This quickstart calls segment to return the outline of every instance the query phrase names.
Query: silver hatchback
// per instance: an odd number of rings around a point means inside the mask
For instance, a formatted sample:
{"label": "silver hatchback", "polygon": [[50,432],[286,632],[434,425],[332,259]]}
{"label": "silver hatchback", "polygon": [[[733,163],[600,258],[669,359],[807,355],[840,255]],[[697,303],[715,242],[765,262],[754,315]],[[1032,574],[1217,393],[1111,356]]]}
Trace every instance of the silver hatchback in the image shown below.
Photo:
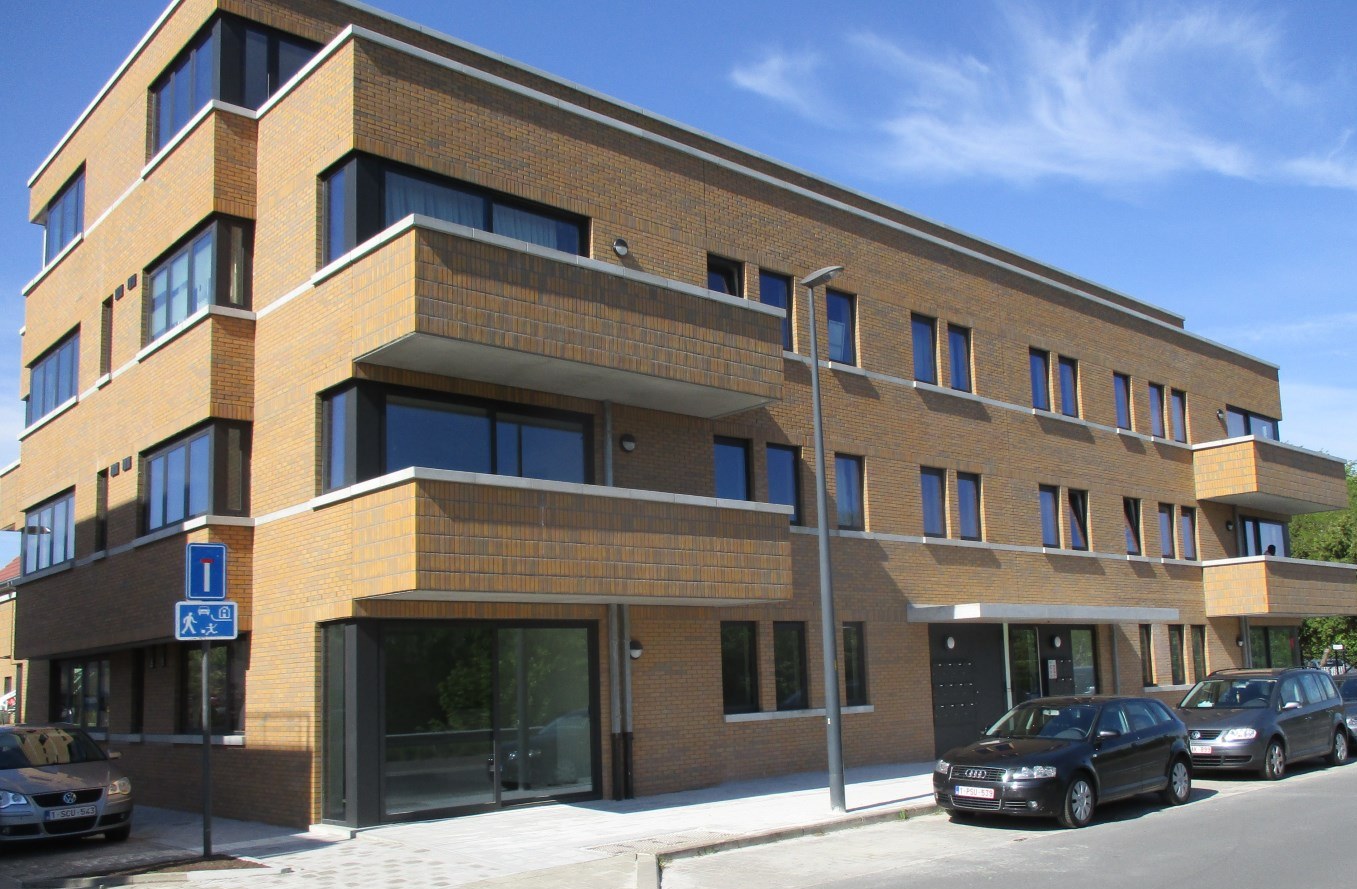
{"label": "silver hatchback", "polygon": [[85,732],[73,725],[26,725],[0,726],[0,842],[59,836],[68,837],[102,833],[108,840],[121,841],[130,835],[133,810],[132,784],[112,760]]}

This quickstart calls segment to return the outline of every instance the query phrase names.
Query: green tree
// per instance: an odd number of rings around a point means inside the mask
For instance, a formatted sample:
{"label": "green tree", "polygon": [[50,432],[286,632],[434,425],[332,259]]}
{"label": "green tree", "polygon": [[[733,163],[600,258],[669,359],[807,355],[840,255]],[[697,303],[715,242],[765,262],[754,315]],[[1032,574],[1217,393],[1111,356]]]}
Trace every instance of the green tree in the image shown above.
{"label": "green tree", "polygon": [[[1343,510],[1294,517],[1290,524],[1291,554],[1297,558],[1336,562],[1357,563],[1357,463],[1347,465],[1348,507]],[[1357,653],[1357,615],[1349,616],[1313,618],[1303,621],[1299,635],[1303,654],[1307,659],[1323,660],[1330,654],[1333,642],[1344,645],[1345,652]],[[1357,654],[1348,654],[1349,660]]]}

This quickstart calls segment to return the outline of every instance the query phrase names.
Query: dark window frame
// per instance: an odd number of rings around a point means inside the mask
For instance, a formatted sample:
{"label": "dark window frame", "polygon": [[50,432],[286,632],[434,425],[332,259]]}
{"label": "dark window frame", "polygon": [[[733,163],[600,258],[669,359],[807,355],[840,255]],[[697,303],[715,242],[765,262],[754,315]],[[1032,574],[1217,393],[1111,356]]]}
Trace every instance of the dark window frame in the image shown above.
{"label": "dark window frame", "polygon": [[[865,459],[859,455],[834,453],[835,475],[835,501],[837,526],[840,530],[865,531],[866,527],[865,482]],[[843,482],[845,474],[841,469],[842,464],[855,465],[856,483],[854,493],[857,509],[848,522],[844,522],[843,495],[844,489]]]}
{"label": "dark window frame", "polygon": [[[203,515],[248,516],[250,495],[251,424],[239,421],[214,420],[193,427],[142,452],[139,459],[139,525],[143,534],[174,526]],[[207,503],[201,511],[194,510],[193,444],[205,438],[207,442],[206,490],[201,493]],[[168,508],[174,493],[170,484],[170,454],[182,450],[184,455],[181,514],[170,520]],[[156,480],[154,474],[164,472],[163,501],[158,520],[153,508],[152,497]],[[163,471],[155,464],[163,459]]]}
{"label": "dark window frame", "polygon": [[[920,466],[920,477],[922,532],[924,537],[943,538],[947,537],[948,514],[947,485],[947,472],[943,468]],[[930,502],[930,494],[936,494],[936,502]]]}
{"label": "dark window frame", "polygon": [[[856,300],[856,295],[827,287],[825,294],[826,312],[827,352],[829,361],[847,366],[858,366],[857,332],[858,322]],[[834,323],[840,323],[844,328],[843,336],[839,348],[835,350],[832,332]],[[838,322],[833,321],[835,306],[843,307],[847,314],[846,319]]]}
{"label": "dark window frame", "polygon": [[1168,626],[1171,679],[1171,684],[1181,686],[1186,684],[1186,656],[1185,647],[1186,637],[1184,625],[1178,624],[1173,624]]}
{"label": "dark window frame", "polygon": [[[728,715],[759,712],[761,708],[759,699],[758,640],[757,622],[753,621],[721,621],[719,627],[720,660],[721,664],[723,712]],[[727,648],[728,642],[745,642],[741,651],[735,652]],[[747,701],[732,693],[742,690],[749,692]],[[735,664],[731,654],[740,654],[740,664]],[[734,639],[734,631],[739,631],[744,639]],[[738,668],[741,675],[734,675],[734,668]]]}
{"label": "dark window frame", "polygon": [[1059,515],[1059,509],[1060,499],[1058,486],[1050,485],[1039,485],[1039,510],[1042,548],[1055,549],[1061,548],[1061,537]]}
{"label": "dark window frame", "polygon": [[1142,515],[1143,516],[1142,502],[1139,498],[1123,497],[1124,530],[1127,555],[1140,556],[1144,555]]}
{"label": "dark window frame", "polygon": [[1035,410],[1051,411],[1052,405],[1051,397],[1050,362],[1051,352],[1033,347],[1029,351],[1029,374],[1031,383],[1032,405]]}
{"label": "dark window frame", "polygon": [[1256,556],[1269,555],[1266,550],[1269,544],[1264,544],[1263,527],[1276,527],[1280,532],[1281,550],[1270,555],[1289,556],[1290,550],[1289,523],[1245,514],[1239,516],[1240,533],[1243,546],[1241,556]]}
{"label": "dark window frame", "polygon": [[1152,688],[1157,686],[1157,681],[1153,645],[1153,624],[1139,624],[1141,662],[1142,668],[1142,682],[1144,688]]}
{"label": "dark window frame", "polygon": [[1190,625],[1191,652],[1193,668],[1193,681],[1200,681],[1208,675],[1207,664],[1206,631],[1206,625]]}
{"label": "dark window frame", "polygon": [[865,637],[865,624],[862,620],[842,623],[844,662],[845,706],[866,706],[870,704],[867,665],[868,661]]}
{"label": "dark window frame", "polygon": [[938,360],[938,322],[936,318],[918,313],[911,313],[910,320],[913,374],[916,381],[935,385],[939,383]]}
{"label": "dark window frame", "polygon": [[1169,428],[1173,441],[1181,443],[1189,442],[1187,394],[1184,390],[1172,388],[1169,391]]}
{"label": "dark window frame", "polygon": [[1081,416],[1079,384],[1079,359],[1062,355],[1057,358],[1060,404],[1060,413],[1065,416],[1077,418]]}
{"label": "dark window frame", "polygon": [[85,179],[86,169],[83,163],[48,203],[43,213],[42,222],[44,228],[43,265],[48,266],[73,242],[84,233]]}
{"label": "dark window frame", "polygon": [[[142,277],[144,284],[142,331],[143,344],[150,344],[172,332],[203,309],[214,305],[245,310],[251,309],[254,236],[254,223],[249,220],[215,213],[164,252],[144,269]],[[209,290],[202,304],[186,305],[182,317],[172,318],[174,290],[168,282],[165,286],[165,320],[159,326],[156,321],[156,292],[164,275],[167,283],[178,260],[186,258],[186,287],[191,289],[197,265],[198,245],[207,238],[211,239],[209,262]],[[187,298],[192,301],[191,291]]]}
{"label": "dark window frame", "polygon": [[[984,539],[983,493],[983,484],[981,475],[977,473],[957,472],[957,498],[959,521],[958,535],[961,540],[979,541]],[[969,488],[973,495],[966,492]]]}
{"label": "dark window frame", "polygon": [[[784,316],[781,321],[782,337],[782,347],[784,351],[794,351],[793,326],[792,322],[794,306],[795,287],[791,276],[761,268],[759,272],[760,303],[784,309]],[[785,288],[780,302],[770,298],[772,291],[768,286],[770,282],[775,282]]]}
{"label": "dark window frame", "polygon": [[773,461],[769,459],[769,454],[776,452],[786,454],[790,458],[791,474],[790,478],[793,502],[789,504],[793,510],[790,520],[790,525],[801,525],[803,518],[801,508],[801,449],[797,446],[775,443],[765,443],[765,468],[767,477],[770,502],[783,503],[783,501],[772,501],[772,473]]}
{"label": "dark window frame", "polygon": [[1160,503],[1158,510],[1160,525],[1160,533],[1161,555],[1163,559],[1177,559],[1177,541],[1176,512],[1173,504]]}
{"label": "dark window frame", "polygon": [[73,562],[75,558],[75,488],[72,487],[25,510],[25,518],[20,541],[21,571],[25,575]]}
{"label": "dark window frame", "polygon": [[[209,648],[209,657],[214,657],[216,652],[224,651],[224,707],[214,708],[211,714],[211,735],[243,734],[245,725],[246,679],[250,656],[249,634],[243,634],[236,639],[211,642]],[[179,646],[177,664],[176,729],[181,734],[201,734],[202,729],[200,692],[202,644],[186,643]],[[212,686],[213,677],[209,674],[209,697],[215,699]]]}
{"label": "dark window frame", "polygon": [[1070,488],[1066,490],[1067,517],[1069,525],[1070,541],[1070,549],[1081,551],[1089,551],[1091,544],[1089,533],[1089,514],[1088,491]]}
{"label": "dark window frame", "polygon": [[1197,512],[1194,507],[1182,506],[1178,508],[1177,521],[1180,553],[1183,559],[1196,560],[1198,556],[1197,529]]}
{"label": "dark window frame", "polygon": [[[711,253],[707,253],[707,290],[735,297],[745,296],[744,277],[744,263],[730,258]],[[721,287],[712,287],[713,283],[721,283]]]}
{"label": "dark window frame", "polygon": [[[110,661],[108,657],[91,656],[56,660],[53,664],[52,676],[51,717],[53,721],[70,723],[89,730],[107,730],[109,726],[109,707],[111,683]],[[74,671],[78,668],[81,672],[82,694],[78,700],[76,696]],[[92,695],[84,688],[92,672],[98,677],[97,686]],[[87,719],[91,698],[94,703],[95,718],[93,722]]]}
{"label": "dark window frame", "polygon": [[1132,407],[1132,381],[1128,374],[1114,372],[1113,377],[1115,419],[1118,429],[1132,430],[1134,420]]}
{"label": "dark window frame", "polygon": [[974,392],[974,383],[972,369],[972,341],[973,331],[969,328],[955,324],[947,324],[948,344],[949,384],[955,391]]}
{"label": "dark window frame", "polygon": [[31,426],[79,396],[80,328],[78,324],[44,352],[28,366],[29,380],[29,393],[25,401],[25,426]]}
{"label": "dark window frame", "polygon": [[1147,386],[1149,402],[1150,428],[1150,436],[1158,438],[1167,438],[1167,408],[1166,387],[1162,384],[1150,382]]}
{"label": "dark window frame", "polygon": [[[717,435],[713,439],[714,496],[720,499],[751,501],[754,493],[752,457],[752,442],[745,438]],[[741,471],[743,489],[740,497],[729,496],[727,492],[723,492],[721,487],[722,473],[722,454],[732,454],[737,452],[740,454],[742,462]]]}
{"label": "dark window frame", "polygon": [[[802,621],[773,621],[774,675],[776,710],[785,712],[810,709],[809,669],[807,656],[806,623]],[[789,654],[793,656],[792,661],[787,664],[786,659]],[[788,649],[789,640],[792,647]]]}
{"label": "dark window frame", "polygon": [[1233,438],[1251,435],[1272,440],[1279,440],[1279,421],[1274,418],[1226,404],[1226,417],[1227,437]]}

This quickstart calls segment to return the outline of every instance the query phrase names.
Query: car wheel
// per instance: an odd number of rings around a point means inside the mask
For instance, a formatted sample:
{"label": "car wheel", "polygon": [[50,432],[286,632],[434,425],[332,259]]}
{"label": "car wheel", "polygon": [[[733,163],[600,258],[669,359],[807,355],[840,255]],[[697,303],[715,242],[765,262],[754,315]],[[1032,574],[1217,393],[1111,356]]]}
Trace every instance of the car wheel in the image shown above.
{"label": "car wheel", "polygon": [[1064,802],[1058,819],[1063,826],[1070,828],[1082,828],[1091,822],[1096,802],[1096,796],[1087,774],[1076,774],[1067,789]]}
{"label": "car wheel", "polygon": [[1332,744],[1327,759],[1328,764],[1334,766],[1344,765],[1348,760],[1350,752],[1348,738],[1345,732],[1340,729],[1335,732]]}
{"label": "car wheel", "polygon": [[105,831],[104,838],[110,842],[121,842],[125,841],[130,837],[131,825],[123,825],[123,826]]}
{"label": "car wheel", "polygon": [[1190,767],[1185,759],[1180,758],[1173,761],[1170,767],[1168,775],[1168,783],[1162,794],[1162,799],[1166,805],[1173,806],[1185,804],[1190,799],[1192,778]]}
{"label": "car wheel", "polygon": [[1266,780],[1279,780],[1285,774],[1286,758],[1285,751],[1280,740],[1274,739],[1269,742],[1265,752],[1261,775]]}

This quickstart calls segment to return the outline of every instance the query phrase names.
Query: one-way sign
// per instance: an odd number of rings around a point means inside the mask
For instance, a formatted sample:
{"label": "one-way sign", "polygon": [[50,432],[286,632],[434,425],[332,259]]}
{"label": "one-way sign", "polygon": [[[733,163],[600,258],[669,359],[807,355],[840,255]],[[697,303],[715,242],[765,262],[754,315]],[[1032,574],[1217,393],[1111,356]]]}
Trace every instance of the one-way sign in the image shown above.
{"label": "one-way sign", "polygon": [[176,639],[182,641],[230,640],[237,638],[238,633],[237,612],[237,603],[230,601],[213,602],[181,601],[176,604]]}

